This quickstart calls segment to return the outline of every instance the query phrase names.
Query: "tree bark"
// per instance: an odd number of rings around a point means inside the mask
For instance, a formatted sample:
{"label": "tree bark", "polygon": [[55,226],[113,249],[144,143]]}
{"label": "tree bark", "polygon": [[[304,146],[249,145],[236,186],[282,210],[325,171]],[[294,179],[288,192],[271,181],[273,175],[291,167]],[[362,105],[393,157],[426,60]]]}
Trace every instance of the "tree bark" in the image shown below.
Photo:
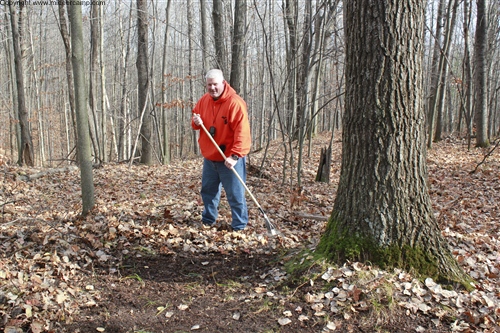
{"label": "tree bark", "polygon": [[138,79],[138,100],[139,114],[145,113],[144,114],[140,131],[141,135],[141,164],[151,165],[153,160],[153,148],[151,142],[152,133],[151,114],[147,109],[148,98],[149,78],[148,42],[148,21],[147,0],[137,0],[137,14],[138,36],[138,50],[136,63]]}
{"label": "tree bark", "polygon": [[167,50],[169,30],[169,16],[170,12],[171,0],[168,0],[165,11],[165,25],[164,40],[162,60],[162,80],[161,78],[162,95],[161,93],[162,99],[161,107],[162,113],[162,129],[163,145],[162,164],[169,164],[171,156],[170,151],[170,133],[169,129],[168,122],[167,93]]}
{"label": "tree bark", "polygon": [[[194,86],[193,82],[194,78],[194,51],[192,42],[194,37],[193,24],[193,20],[192,7],[191,0],[187,0],[187,12],[188,34],[188,51],[189,54],[188,59],[188,75],[187,75],[189,87],[188,106],[191,111],[194,105]],[[192,150],[195,155],[199,154],[199,146],[197,142],[197,131],[191,129],[190,132],[191,140],[191,144]],[[186,113],[184,116],[183,123],[190,123],[190,113]]]}
{"label": "tree bark", "polygon": [[17,94],[18,114],[21,142],[19,143],[18,164],[21,165],[34,166],[34,157],[32,137],[29,126],[29,119],[26,105],[24,81],[23,56],[22,53],[22,40],[23,36],[22,25],[22,12],[25,7],[21,4],[19,5],[20,9],[20,13],[17,13],[14,3],[12,2],[8,2],[11,16],[11,25],[15,67]]}
{"label": "tree bark", "polygon": [[87,96],[85,84],[84,53],[83,44],[82,19],[81,5],[69,5],[70,16],[71,34],[72,64],[74,76],[75,101],[77,120],[78,146],[78,158],[80,165],[82,200],[82,215],[87,215],[92,209],[95,203],[92,167],[91,144],[89,129],[89,122],[87,108],[88,104],[86,98]]}
{"label": "tree bark", "polygon": [[[101,88],[100,93],[101,119],[101,126],[100,130],[101,136],[101,147],[100,145],[101,158],[104,163],[108,162],[107,148],[108,144],[107,126],[107,107],[106,100],[107,96],[106,85],[106,71],[104,55],[104,16],[103,5],[99,5],[93,4],[93,6],[98,6],[97,10],[99,14],[98,26],[99,28],[99,53],[100,75],[100,84]],[[110,153],[112,150],[110,147]]]}
{"label": "tree bark", "polygon": [[90,127],[90,133],[93,144],[95,157],[98,161],[102,160],[102,155],[99,119],[97,112],[97,77],[98,69],[97,71],[98,61],[99,42],[100,36],[98,23],[99,17],[99,13],[97,5],[91,5],[90,36],[90,41],[89,90],[88,89],[90,110],[92,117],[92,122],[93,126]]}
{"label": "tree bark", "polygon": [[488,45],[488,16],[487,12],[488,4],[488,0],[477,0],[477,14],[475,42],[474,48],[475,52],[475,61],[474,81],[475,93],[474,114],[476,129],[476,147],[488,147],[490,144],[488,138],[488,113],[487,108],[488,104],[487,99],[488,94],[487,91],[487,62],[486,57]]}
{"label": "tree bark", "polygon": [[[436,115],[436,126],[433,141],[438,142],[442,140],[442,135],[444,123],[444,113],[446,94],[446,88],[448,76],[449,61],[448,60],[450,52],[453,33],[454,32],[458,6],[459,4],[458,0],[450,0],[448,6],[446,18],[446,22],[442,49],[439,64],[439,82],[436,93],[436,100],[433,106],[434,106]],[[429,138],[432,138],[432,130],[429,135]]]}
{"label": "tree bark", "polygon": [[442,59],[441,54],[441,46],[442,34],[445,6],[445,0],[439,0],[436,23],[436,29],[434,35],[433,34],[434,40],[433,55],[431,61],[431,75],[429,91],[427,110],[428,132],[428,148],[432,148],[432,141],[435,124],[436,102],[438,97],[437,92],[439,91],[438,87],[441,81],[440,59]]}
{"label": "tree bark", "polygon": [[212,12],[214,31],[214,40],[216,56],[214,67],[222,70],[226,75],[226,65],[227,61],[226,60],[227,56],[225,48],[224,39],[225,27],[224,23],[223,8],[222,0],[213,0],[213,7]]}
{"label": "tree bark", "polygon": [[317,250],[331,258],[370,261],[383,267],[390,265],[410,269],[439,280],[464,282],[468,279],[452,255],[434,217],[427,184],[426,143],[422,89],[422,67],[424,4],[418,0],[358,0],[344,3],[344,19],[346,47],[346,101],[343,128],[342,167],[336,199],[328,225]]}
{"label": "tree bark", "polygon": [[65,8],[65,4],[63,2],[59,2],[58,7],[60,25],[59,26],[65,49],[66,61],[65,65],[66,67],[66,80],[68,87],[68,94],[72,127],[74,135],[74,141],[77,145],[76,119],[75,110],[75,106],[74,85],[72,67],[71,56],[71,44],[69,32],[66,20]]}
{"label": "tree bark", "polygon": [[[120,32],[120,45],[123,50],[121,53],[120,62],[121,89],[120,96],[120,105],[118,121],[118,151],[119,159],[127,159],[131,158],[131,127],[129,123],[130,117],[130,108],[128,96],[127,82],[128,78],[128,66],[130,53],[132,16],[133,6],[133,0],[130,0],[128,23],[127,27],[123,27],[123,22],[121,16],[119,20]],[[128,31],[126,37],[124,31]]]}
{"label": "tree bark", "polygon": [[234,88],[237,93],[241,94],[243,85],[243,57],[245,41],[245,31],[246,17],[247,5],[246,0],[239,0],[235,2],[234,17],[234,26],[233,33],[231,65],[230,81],[230,85]]}
{"label": "tree bark", "polygon": [[463,93],[459,124],[457,130],[461,131],[461,119],[464,115],[466,126],[466,135],[469,149],[470,149],[472,133],[472,100],[473,102],[472,93],[472,71],[469,41],[469,35],[471,16],[470,4],[469,0],[463,0],[463,12],[464,20],[463,24],[464,38],[464,48],[463,71],[462,91]]}
{"label": "tree bark", "polygon": [[206,5],[205,1],[200,1],[200,9],[201,31],[201,41],[200,41],[202,48],[201,53],[202,51],[202,73],[206,73],[209,70],[207,62],[208,46],[207,40],[208,34],[207,20]]}

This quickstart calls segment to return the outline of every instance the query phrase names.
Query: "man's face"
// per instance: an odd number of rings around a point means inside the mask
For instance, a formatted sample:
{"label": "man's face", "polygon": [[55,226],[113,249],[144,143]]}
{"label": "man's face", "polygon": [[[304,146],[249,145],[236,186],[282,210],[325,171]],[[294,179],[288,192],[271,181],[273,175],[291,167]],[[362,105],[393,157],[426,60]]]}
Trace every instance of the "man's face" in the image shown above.
{"label": "man's face", "polygon": [[213,99],[218,99],[221,95],[223,92],[224,88],[224,84],[222,79],[218,78],[207,78],[206,83],[207,91]]}

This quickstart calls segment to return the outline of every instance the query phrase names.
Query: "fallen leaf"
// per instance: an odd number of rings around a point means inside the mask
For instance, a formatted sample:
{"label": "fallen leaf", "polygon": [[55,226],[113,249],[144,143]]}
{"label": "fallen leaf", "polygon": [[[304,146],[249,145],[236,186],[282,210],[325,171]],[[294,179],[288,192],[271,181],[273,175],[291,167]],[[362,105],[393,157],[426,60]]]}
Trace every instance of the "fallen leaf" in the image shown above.
{"label": "fallen leaf", "polygon": [[292,321],[288,318],[280,318],[278,321],[278,323],[282,326],[284,326],[290,324]]}

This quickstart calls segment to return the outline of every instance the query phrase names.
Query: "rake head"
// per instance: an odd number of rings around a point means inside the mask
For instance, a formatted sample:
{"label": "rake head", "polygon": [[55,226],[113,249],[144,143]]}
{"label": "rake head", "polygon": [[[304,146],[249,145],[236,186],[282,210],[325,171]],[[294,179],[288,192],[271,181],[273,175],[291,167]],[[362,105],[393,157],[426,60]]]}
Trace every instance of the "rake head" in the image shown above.
{"label": "rake head", "polygon": [[269,219],[265,213],[264,214],[265,224],[268,231],[268,234],[271,236],[275,236],[279,235],[279,232]]}

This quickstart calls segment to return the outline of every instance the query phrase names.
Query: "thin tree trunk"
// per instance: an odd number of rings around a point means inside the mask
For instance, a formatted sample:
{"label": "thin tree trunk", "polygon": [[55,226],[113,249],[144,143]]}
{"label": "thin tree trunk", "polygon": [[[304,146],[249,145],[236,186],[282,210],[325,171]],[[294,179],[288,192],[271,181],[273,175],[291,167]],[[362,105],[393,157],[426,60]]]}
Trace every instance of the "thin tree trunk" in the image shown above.
{"label": "thin tree trunk", "polygon": [[[471,12],[469,4],[470,4],[469,0],[464,0],[464,20],[463,24],[464,36],[464,48],[463,71],[464,79],[462,83],[462,92],[466,96],[462,97],[462,111],[459,116],[465,116],[466,131],[467,131],[466,135],[469,149],[470,149],[472,133],[472,100],[473,102],[472,93],[472,68],[471,63],[469,35],[471,18]],[[457,131],[461,131],[460,123]]]}
{"label": "thin tree trunk", "polygon": [[[43,166],[47,160],[46,155],[45,129],[44,122],[44,115],[45,111],[42,107],[42,95],[40,92],[40,83],[38,75],[36,68],[37,68],[35,61],[35,53],[33,39],[33,35],[31,29],[27,29],[27,33],[29,36],[29,49],[31,54],[29,58],[31,61],[31,67],[32,67],[31,71],[28,64],[28,70],[32,76],[31,81],[34,87],[35,96],[33,96],[34,104],[34,108],[36,111],[38,123],[38,129],[37,127],[38,136],[39,158],[40,162],[39,163]],[[40,50],[42,50],[44,37],[40,36]],[[45,77],[46,72],[41,75]],[[40,25],[40,35],[42,30]],[[40,52],[40,58],[42,53]],[[41,20],[40,23],[41,26]],[[50,142],[50,136],[49,139]]]}
{"label": "thin tree trunk", "polygon": [[94,144],[93,145],[95,157],[98,161],[102,161],[102,154],[100,132],[99,117],[97,113],[97,71],[100,39],[99,28],[97,21],[99,16],[98,5],[94,4],[91,7],[91,15],[90,26],[91,30],[90,47],[90,56],[89,81],[89,99],[90,111],[92,115],[92,122],[93,126],[90,127],[90,131],[91,139]]}
{"label": "thin tree trunk", "polygon": [[[11,102],[13,106],[9,113],[14,121],[10,121],[10,133],[9,137],[10,145],[10,154],[13,158],[14,155],[20,151],[21,143],[21,131],[19,123],[18,105],[17,88],[15,83],[16,71],[14,61],[14,55],[12,45],[8,43],[8,39],[4,39],[4,45],[6,52],[7,63],[8,65],[7,75],[9,84],[8,83],[9,96],[11,96]],[[9,12],[5,11],[5,22],[8,22],[9,18]],[[12,35],[12,30],[11,26],[7,25],[6,28],[8,30],[8,34]]]}
{"label": "thin tree trunk", "polygon": [[448,7],[443,43],[443,50],[442,48],[439,64],[439,82],[436,94],[436,100],[434,105],[435,109],[434,113],[437,113],[436,125],[433,142],[440,142],[442,138],[444,110],[446,94],[446,82],[448,78],[448,70],[449,66],[448,61],[450,50],[451,41],[453,37],[453,33],[455,26],[456,19],[459,2],[458,0],[450,0]]}
{"label": "thin tree trunk", "polygon": [[143,118],[140,128],[141,138],[141,164],[151,165],[153,161],[153,148],[151,140],[152,136],[152,128],[151,113],[147,107],[148,100],[149,78],[148,35],[148,19],[147,0],[137,0],[137,15],[138,37],[138,44],[136,65],[137,69],[138,83],[138,100],[139,112]]}
{"label": "thin tree trunk", "polygon": [[133,0],[130,0],[128,20],[127,33],[126,39],[125,40],[123,23],[120,16],[119,25],[120,23],[120,46],[125,49],[122,53],[120,58],[121,84],[122,88],[120,94],[120,113],[118,128],[119,134],[118,141],[119,159],[125,160],[130,158],[131,149],[130,140],[131,127],[129,123],[130,115],[130,107],[128,97],[127,81],[128,79],[128,61],[130,53],[131,35],[131,28],[133,5]]}
{"label": "thin tree trunk", "polygon": [[202,61],[202,73],[206,73],[209,70],[208,65],[207,57],[208,53],[208,42],[207,44],[208,30],[206,12],[207,12],[206,5],[205,1],[200,1],[200,11],[201,29]]}
{"label": "thin tree trunk", "polygon": [[25,5],[19,4],[20,12],[18,13],[13,2],[8,2],[11,16],[11,26],[15,68],[17,92],[18,115],[19,121],[21,138],[19,154],[18,155],[18,164],[21,165],[34,166],[34,159],[33,144],[31,135],[25,96],[24,77],[22,46],[23,33],[22,29],[23,25],[22,21],[24,6]]}
{"label": "thin tree trunk", "polygon": [[168,37],[170,29],[169,28],[169,16],[170,12],[171,0],[167,0],[167,5],[165,11],[165,26],[164,39],[162,61],[162,77],[161,82],[162,92],[161,96],[162,96],[161,108],[162,112],[162,126],[163,148],[162,160],[163,164],[169,164],[171,159],[170,148],[170,135],[168,119],[169,110],[167,107],[167,65]]}
{"label": "thin tree trunk", "polygon": [[71,59],[71,44],[70,37],[66,20],[65,5],[63,2],[59,2],[58,5],[59,20],[60,22],[59,26],[65,49],[66,63],[65,61],[66,75],[66,80],[68,87],[68,94],[70,110],[70,116],[75,145],[77,145],[76,117],[75,112],[74,80],[73,75]]}
{"label": "thin tree trunk", "polygon": [[488,46],[487,47],[488,36],[488,13],[487,15],[488,4],[488,0],[477,0],[477,10],[476,35],[474,48],[475,52],[475,66],[474,77],[475,97],[474,110],[476,130],[476,147],[488,147],[490,144],[488,138],[488,119],[488,112],[487,107],[488,103],[487,84],[487,57],[486,57]]}
{"label": "thin tree trunk", "polygon": [[431,77],[429,91],[427,110],[428,128],[428,140],[427,144],[428,148],[432,148],[432,142],[435,124],[436,106],[438,97],[437,94],[439,90],[439,85],[441,81],[441,69],[440,67],[441,63],[440,59],[442,59],[441,52],[442,48],[441,44],[443,24],[445,8],[445,0],[439,0],[436,24],[436,29],[434,35],[434,43],[433,56],[431,62]]}
{"label": "thin tree trunk", "polygon": [[99,18],[98,22],[100,39],[99,37],[99,52],[100,74],[100,80],[101,92],[100,96],[101,114],[101,149],[100,147],[102,162],[108,162],[108,155],[106,151],[108,146],[107,123],[107,109],[106,100],[107,96],[106,85],[106,69],[104,55],[104,23],[103,10],[104,6],[98,5]]}
{"label": "thin tree trunk", "polygon": [[222,0],[213,0],[213,7],[212,12],[214,32],[214,40],[216,57],[214,67],[220,69],[226,73],[226,59],[227,57],[225,49],[224,36],[226,29],[225,30],[223,11],[223,7]]}
{"label": "thin tree trunk", "polygon": [[238,94],[242,94],[243,78],[243,59],[245,40],[245,29],[247,5],[247,0],[239,0],[235,2],[234,19],[234,25],[232,41],[231,73],[230,74],[230,84]]}
{"label": "thin tree trunk", "polygon": [[78,158],[80,166],[82,199],[82,215],[85,216],[91,211],[95,203],[92,167],[91,146],[89,131],[89,124],[87,108],[88,105],[86,99],[87,95],[85,85],[84,53],[83,44],[82,19],[81,5],[69,5],[70,14],[71,34],[72,63],[74,76],[75,100],[77,119],[78,147]]}
{"label": "thin tree trunk", "polygon": [[[194,87],[193,82],[194,74],[193,76],[194,66],[194,53],[192,41],[193,41],[193,22],[192,5],[191,0],[187,0],[187,13],[188,35],[188,74],[187,76],[189,84],[189,88],[188,107],[190,111],[194,105]],[[190,132],[191,136],[192,150],[194,154],[199,154],[199,147],[197,141],[197,131],[191,129]],[[183,118],[183,123],[189,123],[190,113],[187,113],[187,117]]]}

